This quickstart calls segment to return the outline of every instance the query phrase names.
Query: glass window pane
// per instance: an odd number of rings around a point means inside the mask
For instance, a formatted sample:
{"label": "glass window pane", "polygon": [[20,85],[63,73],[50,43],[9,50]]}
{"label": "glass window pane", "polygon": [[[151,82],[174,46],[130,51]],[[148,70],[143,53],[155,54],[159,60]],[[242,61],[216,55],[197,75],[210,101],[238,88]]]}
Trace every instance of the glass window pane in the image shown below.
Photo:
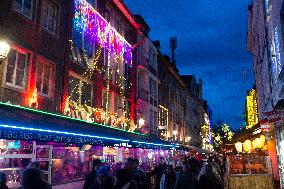
{"label": "glass window pane", "polygon": [[15,67],[16,56],[17,52],[13,49],[11,49],[8,55],[8,65]]}
{"label": "glass window pane", "polygon": [[81,104],[85,104],[89,106],[93,105],[91,104],[92,90],[92,84],[86,83],[87,82],[82,82],[81,95]]}
{"label": "glass window pane", "polygon": [[31,17],[32,7],[32,0],[24,0],[23,14],[29,17]]}
{"label": "glass window pane", "polygon": [[79,98],[79,82],[80,82],[77,78],[70,76],[69,82],[68,85],[68,94],[70,97],[70,99],[76,102],[78,102]]}
{"label": "glass window pane", "polygon": [[11,83],[13,83],[13,76],[15,67],[8,65],[7,69],[6,78],[6,82]]}
{"label": "glass window pane", "polygon": [[22,12],[22,1],[24,0],[13,0],[12,7],[13,9],[18,11]]}
{"label": "glass window pane", "polygon": [[17,69],[17,72],[15,85],[17,85],[23,87],[24,87],[24,71],[22,70]]}
{"label": "glass window pane", "polygon": [[45,79],[49,79],[50,77],[51,67],[49,65],[45,64],[44,67],[44,77]]}
{"label": "glass window pane", "polygon": [[37,75],[36,74],[37,79],[36,77],[36,83],[37,91],[41,92],[41,88],[42,78],[42,70],[43,72],[42,64],[43,63],[39,62],[37,64],[37,71],[36,69]]}
{"label": "glass window pane", "polygon": [[89,37],[88,38],[85,34],[84,39],[84,49],[90,58],[93,54],[94,42],[93,38]]}
{"label": "glass window pane", "polygon": [[73,29],[72,36],[72,40],[74,45],[79,48],[82,48],[82,34],[79,32]]}
{"label": "glass window pane", "polygon": [[48,95],[49,93],[49,79],[43,79],[43,84],[42,93]]}
{"label": "glass window pane", "polygon": [[47,28],[47,23],[48,9],[48,2],[45,0],[43,0],[42,3],[42,16],[41,14],[42,19],[41,17],[42,26]]}
{"label": "glass window pane", "polygon": [[27,55],[25,54],[21,54],[23,53],[18,52],[17,67],[18,68],[16,69],[25,70],[26,62]]}

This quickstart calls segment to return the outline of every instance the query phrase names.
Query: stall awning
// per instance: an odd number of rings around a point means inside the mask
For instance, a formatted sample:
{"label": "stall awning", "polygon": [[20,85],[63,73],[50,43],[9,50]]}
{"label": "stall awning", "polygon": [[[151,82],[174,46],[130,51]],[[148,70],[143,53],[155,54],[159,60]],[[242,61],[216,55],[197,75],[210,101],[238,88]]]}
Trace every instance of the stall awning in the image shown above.
{"label": "stall awning", "polygon": [[89,123],[85,121],[57,114],[46,112],[0,102],[0,138],[4,139],[19,140],[33,140],[45,142],[55,142],[81,145],[86,144],[93,144],[116,145],[124,144],[130,147],[159,148],[169,148],[176,147],[178,146],[158,139],[154,139],[144,134],[136,132],[131,132],[105,125],[94,123]]}

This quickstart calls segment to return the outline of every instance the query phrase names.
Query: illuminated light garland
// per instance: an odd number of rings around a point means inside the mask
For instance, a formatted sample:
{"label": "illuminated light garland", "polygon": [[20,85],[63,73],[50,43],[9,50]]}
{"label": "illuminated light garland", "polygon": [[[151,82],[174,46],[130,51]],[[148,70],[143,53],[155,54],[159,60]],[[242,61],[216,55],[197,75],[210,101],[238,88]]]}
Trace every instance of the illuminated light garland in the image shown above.
{"label": "illuminated light garland", "polygon": [[56,114],[39,110],[34,109],[21,106],[17,105],[10,104],[8,103],[0,102],[0,106],[1,105],[14,108],[18,108],[20,110],[24,110],[35,113],[40,114],[51,116],[68,120],[72,120],[84,123],[86,123],[94,125],[108,128],[116,130],[120,130],[121,131],[135,134],[144,136],[148,136],[147,135],[142,133],[136,132],[127,131],[122,129],[106,125],[94,122],[90,123],[84,120],[71,117],[58,114]]}
{"label": "illuminated light garland", "polygon": [[96,41],[104,48],[113,53],[113,52],[117,55],[123,58],[125,63],[131,66],[132,64],[132,48],[130,44],[112,27],[110,25],[93,7],[84,0],[75,0],[75,12],[73,20],[73,25],[75,30],[83,34],[83,33],[91,39]]}

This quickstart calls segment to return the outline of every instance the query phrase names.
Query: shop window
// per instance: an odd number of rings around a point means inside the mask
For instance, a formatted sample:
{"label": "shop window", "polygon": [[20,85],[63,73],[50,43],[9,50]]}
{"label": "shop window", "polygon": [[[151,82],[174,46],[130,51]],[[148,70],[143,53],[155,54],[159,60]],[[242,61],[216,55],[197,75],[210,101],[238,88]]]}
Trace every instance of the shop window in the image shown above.
{"label": "shop window", "polygon": [[29,18],[32,18],[32,14],[33,0],[13,0],[12,5],[13,10],[15,10],[19,12]]}
{"label": "shop window", "polygon": [[51,96],[52,91],[53,73],[54,71],[53,66],[47,63],[44,63],[43,61],[39,61],[37,62],[36,75],[36,84],[37,90],[38,92],[48,96]]}
{"label": "shop window", "polygon": [[42,3],[42,7],[41,22],[43,27],[52,33],[55,34],[57,33],[59,12],[59,6],[51,1],[47,0],[43,0]]}
{"label": "shop window", "polygon": [[8,60],[6,78],[6,84],[21,88],[25,88],[26,87],[28,71],[29,55],[27,52],[19,51],[15,49],[11,49],[8,56]]}
{"label": "shop window", "polygon": [[91,84],[80,79],[75,77],[71,76],[69,80],[68,87],[68,93],[70,97],[71,100],[79,104],[83,105],[92,106],[92,91],[93,89],[92,84]]}

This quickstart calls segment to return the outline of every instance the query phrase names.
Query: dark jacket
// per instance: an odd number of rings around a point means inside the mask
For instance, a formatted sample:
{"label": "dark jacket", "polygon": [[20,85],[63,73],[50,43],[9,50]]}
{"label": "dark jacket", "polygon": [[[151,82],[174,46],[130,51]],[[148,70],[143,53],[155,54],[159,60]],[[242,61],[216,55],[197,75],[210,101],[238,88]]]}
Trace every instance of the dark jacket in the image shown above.
{"label": "dark jacket", "polygon": [[167,167],[166,163],[162,164],[159,164],[156,168],[155,166],[154,173],[154,174],[156,178],[156,185],[155,189],[159,189],[160,187],[160,182],[161,178]]}
{"label": "dark jacket", "polygon": [[175,185],[174,189],[196,189],[196,180],[192,173],[187,173],[185,174],[180,174],[177,179],[177,181]]}
{"label": "dark jacket", "polygon": [[94,171],[90,172],[90,173],[86,175],[85,183],[84,184],[83,189],[90,189],[92,187],[96,180],[96,171]]}
{"label": "dark jacket", "polygon": [[213,175],[206,175],[206,174],[202,176],[201,177],[199,180],[198,185],[198,189],[223,189],[223,187],[221,181]]}
{"label": "dark jacket", "polygon": [[5,184],[1,185],[0,184],[0,189],[9,189],[7,185]]}

